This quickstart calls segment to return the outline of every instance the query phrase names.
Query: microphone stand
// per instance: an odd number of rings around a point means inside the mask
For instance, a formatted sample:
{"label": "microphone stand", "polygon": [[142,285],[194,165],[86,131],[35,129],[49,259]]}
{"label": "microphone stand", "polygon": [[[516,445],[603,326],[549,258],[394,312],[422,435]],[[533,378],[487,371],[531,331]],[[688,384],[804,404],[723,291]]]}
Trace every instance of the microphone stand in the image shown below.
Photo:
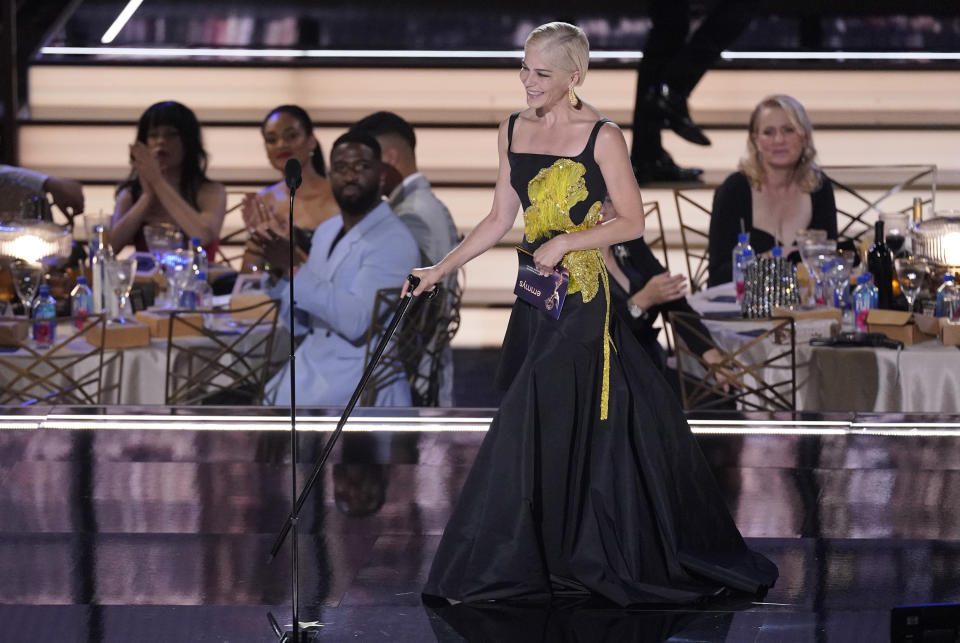
{"label": "microphone stand", "polygon": [[[292,511],[285,521],[271,549],[269,562],[275,558],[284,542],[288,533],[292,533],[291,544],[294,549],[293,559],[294,599],[294,627],[291,639],[288,632],[283,634],[272,615],[268,613],[268,618],[274,631],[280,638],[280,643],[299,643],[296,600],[297,594],[297,558],[296,554],[297,532],[297,522],[299,514],[312,489],[320,477],[325,463],[336,443],[356,405],[366,384],[379,362],[386,347],[406,312],[412,300],[412,294],[401,299],[387,328],[373,352],[370,360],[362,375],[360,380],[343,412],[336,428],[328,439],[320,456],[302,491],[294,503]],[[411,292],[419,285],[420,280],[411,274],[407,276]],[[438,293],[439,288],[435,288],[426,295],[431,299]],[[294,479],[294,495],[296,495],[296,484]]]}
{"label": "microphone stand", "polygon": [[[297,497],[297,469],[298,447],[296,430],[295,363],[295,305],[294,270],[295,252],[294,229],[294,205],[295,193],[302,181],[302,167],[296,159],[289,159],[285,167],[285,181],[289,190],[288,235],[289,283],[289,308],[288,313],[289,337],[290,430],[291,462],[291,501]],[[272,614],[268,612],[268,621],[281,643],[300,643],[299,600],[299,580],[298,539],[297,520],[300,509],[292,504],[292,512],[288,520],[292,528],[291,546],[292,630],[289,634],[282,631]],[[275,555],[275,551],[271,556],[271,560]]]}

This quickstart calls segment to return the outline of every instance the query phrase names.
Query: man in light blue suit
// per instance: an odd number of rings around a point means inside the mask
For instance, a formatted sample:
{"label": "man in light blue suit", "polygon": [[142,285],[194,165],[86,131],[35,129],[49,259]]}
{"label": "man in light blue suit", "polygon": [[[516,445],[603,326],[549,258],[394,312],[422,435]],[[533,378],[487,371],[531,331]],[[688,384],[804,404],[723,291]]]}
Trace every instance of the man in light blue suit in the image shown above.
{"label": "man in light blue suit", "polygon": [[[334,197],[342,213],[322,223],[315,231],[308,259],[294,270],[296,334],[308,334],[296,352],[296,399],[299,406],[345,406],[362,375],[366,347],[366,334],[371,321],[375,294],[378,289],[400,286],[410,270],[418,264],[419,251],[412,235],[381,197],[384,180],[380,147],[374,138],[361,132],[349,132],[337,139],[332,149],[329,177]],[[411,402],[409,387],[405,378],[401,377],[380,391],[376,400],[377,406],[409,406]],[[291,403],[288,365],[268,383],[268,392],[277,406]],[[289,283],[283,279],[274,286],[271,295],[282,298],[281,319],[287,325],[289,312]],[[269,258],[272,264],[286,268],[280,252],[272,252]]]}
{"label": "man in light blue suit", "polygon": [[[437,265],[458,243],[458,232],[450,212],[434,193],[428,180],[418,169],[415,153],[416,137],[412,126],[400,116],[391,112],[381,111],[366,116],[350,128],[355,131],[365,131],[376,138],[381,147],[381,157],[385,165],[386,182],[384,194],[388,196],[390,206],[411,232],[416,240],[421,254],[421,266]],[[453,359],[452,350],[448,344],[440,357],[439,407],[453,407]],[[457,284],[455,274],[446,285],[449,290]]]}

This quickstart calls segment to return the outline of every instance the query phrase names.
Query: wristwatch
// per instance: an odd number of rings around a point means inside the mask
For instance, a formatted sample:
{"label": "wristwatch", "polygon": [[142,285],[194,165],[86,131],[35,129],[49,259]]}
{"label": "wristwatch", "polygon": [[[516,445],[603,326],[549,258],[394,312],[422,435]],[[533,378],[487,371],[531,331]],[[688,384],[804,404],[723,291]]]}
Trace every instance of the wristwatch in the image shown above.
{"label": "wristwatch", "polygon": [[628,310],[630,314],[634,319],[645,318],[646,316],[646,311],[635,303],[629,302],[628,305]]}

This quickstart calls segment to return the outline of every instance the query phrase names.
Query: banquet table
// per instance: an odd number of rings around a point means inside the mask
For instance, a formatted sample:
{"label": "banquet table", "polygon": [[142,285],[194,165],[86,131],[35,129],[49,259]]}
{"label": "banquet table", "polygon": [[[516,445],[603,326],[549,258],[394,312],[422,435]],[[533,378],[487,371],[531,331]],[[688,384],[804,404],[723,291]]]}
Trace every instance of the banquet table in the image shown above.
{"label": "banquet table", "polygon": [[[905,347],[901,350],[879,347],[836,347],[811,345],[812,338],[829,336],[830,326],[823,320],[799,320],[796,324],[797,408],[802,411],[885,412],[960,412],[960,347],[945,346],[935,339]],[[737,314],[733,284],[722,284],[691,295],[688,300],[693,308],[702,314],[728,316]],[[725,332],[708,318],[703,321],[718,345],[725,350],[734,350],[746,342],[748,338]]]}
{"label": "banquet table", "polygon": [[[105,389],[114,388],[106,394],[103,404],[139,405],[163,405],[165,401],[165,387],[167,367],[167,340],[163,338],[153,338],[148,346],[104,350],[103,385]],[[93,347],[82,337],[73,340],[62,350],[64,354],[73,353],[77,355],[91,351]],[[213,341],[205,337],[179,337],[177,343],[181,345],[196,345],[197,349],[214,347]],[[244,344],[255,345],[269,330],[269,324],[255,329],[244,339]],[[190,356],[183,351],[176,351],[172,368],[183,373],[186,369]],[[72,366],[75,375],[95,367],[95,358],[89,357]],[[5,354],[6,359],[22,360],[22,369],[31,361],[25,350]],[[9,382],[10,373],[0,372],[0,389]],[[120,360],[108,360],[119,351],[123,353],[122,368]],[[64,330],[64,336],[68,335],[69,330]],[[114,385],[120,383],[119,391]]]}

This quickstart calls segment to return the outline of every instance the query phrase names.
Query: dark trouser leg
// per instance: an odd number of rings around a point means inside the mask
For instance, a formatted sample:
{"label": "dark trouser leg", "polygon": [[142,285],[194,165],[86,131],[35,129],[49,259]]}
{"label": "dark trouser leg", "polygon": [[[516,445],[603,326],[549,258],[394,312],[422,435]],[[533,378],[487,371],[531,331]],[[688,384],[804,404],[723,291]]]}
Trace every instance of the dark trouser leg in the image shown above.
{"label": "dark trouser leg", "polygon": [[663,151],[660,138],[661,120],[658,114],[651,114],[645,107],[644,97],[651,88],[659,87],[673,59],[684,47],[689,28],[689,2],[685,0],[653,0],[650,5],[650,15],[652,26],[638,68],[633,124],[631,157],[635,164],[644,160],[655,160]]}
{"label": "dark trouser leg", "polygon": [[686,45],[663,71],[663,82],[676,92],[687,97],[708,69],[719,57],[722,51],[728,48],[750,23],[755,15],[756,0],[721,0],[694,32]]}

